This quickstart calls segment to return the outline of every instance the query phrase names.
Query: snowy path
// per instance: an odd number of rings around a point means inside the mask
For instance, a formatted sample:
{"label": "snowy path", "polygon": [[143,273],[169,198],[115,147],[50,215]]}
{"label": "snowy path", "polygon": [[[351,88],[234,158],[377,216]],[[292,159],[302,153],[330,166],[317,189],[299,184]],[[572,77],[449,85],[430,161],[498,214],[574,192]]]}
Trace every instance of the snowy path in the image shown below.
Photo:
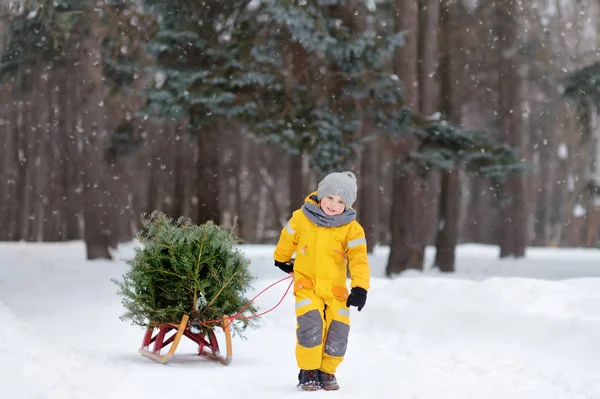
{"label": "snowy path", "polygon": [[[184,341],[176,357],[167,365],[160,365],[137,354],[144,330],[119,321],[118,317],[123,311],[110,278],[120,278],[127,267],[121,262],[82,262],[81,243],[41,246],[0,244],[0,343],[2,385],[10,398],[92,398],[163,398],[219,396],[241,398],[289,398],[293,397],[450,399],[493,398],[600,398],[600,345],[600,253],[572,254],[580,268],[571,266],[573,277],[593,274],[597,277],[557,280],[565,274],[560,256],[548,256],[544,251],[525,262],[499,263],[492,250],[472,249],[462,256],[472,266],[471,256],[482,267],[468,272],[472,278],[410,275],[394,280],[374,278],[366,308],[360,313],[353,311],[353,326],[346,360],[337,372],[341,391],[305,393],[294,389],[297,372],[294,357],[294,332],[293,299],[290,294],[279,308],[261,319],[260,328],[247,331],[245,341],[235,337],[233,363],[227,367],[191,356],[195,348]],[[259,276],[254,285],[258,291],[282,276],[269,262],[271,246],[248,247],[254,273]],[[257,303],[264,310],[276,304],[288,285],[284,282],[260,297]],[[517,277],[514,264],[519,264],[525,277],[542,273],[556,281]],[[386,256],[373,257],[374,275],[379,275]],[[485,277],[492,270],[514,277]],[[130,248],[125,248],[118,256],[130,256]]]}

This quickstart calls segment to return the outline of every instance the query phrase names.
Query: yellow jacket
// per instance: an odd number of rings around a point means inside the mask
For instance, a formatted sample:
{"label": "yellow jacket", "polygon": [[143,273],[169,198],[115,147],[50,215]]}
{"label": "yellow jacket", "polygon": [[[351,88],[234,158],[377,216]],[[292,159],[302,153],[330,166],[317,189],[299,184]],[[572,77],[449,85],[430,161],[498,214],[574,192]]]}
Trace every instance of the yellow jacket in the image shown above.
{"label": "yellow jacket", "polygon": [[[346,298],[348,294],[346,283],[346,266],[350,269],[351,287],[359,287],[369,290],[370,286],[370,268],[368,262],[365,234],[361,225],[355,220],[345,225],[338,227],[322,227],[318,226],[306,217],[301,208],[293,213],[292,217],[282,230],[279,241],[274,252],[274,260],[281,262],[289,262],[296,251],[294,267],[294,293],[300,288],[312,288],[317,295],[322,298],[336,297],[340,299]],[[305,202],[317,203],[311,197],[315,192],[306,197]]]}

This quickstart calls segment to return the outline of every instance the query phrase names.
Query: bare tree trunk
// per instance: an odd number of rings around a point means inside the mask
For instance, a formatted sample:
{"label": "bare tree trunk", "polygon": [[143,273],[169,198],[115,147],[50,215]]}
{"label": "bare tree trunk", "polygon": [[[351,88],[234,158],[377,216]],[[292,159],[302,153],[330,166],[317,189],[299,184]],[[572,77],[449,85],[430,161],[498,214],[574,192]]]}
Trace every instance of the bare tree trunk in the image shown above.
{"label": "bare tree trunk", "polygon": [[256,164],[255,173],[260,177],[263,189],[261,189],[261,203],[267,203],[270,205],[270,209],[269,213],[277,223],[278,227],[284,225],[289,215],[283,213],[284,206],[282,205],[276,181],[270,171],[275,172],[279,160],[274,155],[274,148],[271,146],[264,146],[258,153],[258,163]]}
{"label": "bare tree trunk", "polygon": [[183,167],[184,161],[184,153],[183,140],[179,132],[180,126],[176,124],[171,134],[173,145],[173,183],[174,187],[171,210],[171,214],[173,218],[178,218],[184,215],[184,206],[186,199],[186,178],[188,171]]}
{"label": "bare tree trunk", "polygon": [[[24,222],[26,211],[27,183],[26,179],[27,171],[27,144],[25,140],[26,134],[24,131],[23,121],[24,105],[23,101],[18,100],[13,129],[13,135],[15,143],[17,143],[16,151],[14,155],[15,163],[18,172],[15,185],[17,194],[16,198],[14,222],[12,227],[13,235],[12,239],[16,241],[25,239],[23,232],[25,227]],[[14,84],[12,90],[18,90]],[[21,72],[19,72],[19,85]],[[21,97],[17,95],[16,98]]]}
{"label": "bare tree trunk", "polygon": [[418,39],[419,55],[418,73],[419,79],[419,109],[424,116],[429,116],[437,110],[439,99],[436,75],[438,68],[438,61],[439,47],[438,38],[440,11],[440,0],[419,0],[419,35]]}
{"label": "bare tree trunk", "polygon": [[219,132],[217,126],[212,126],[203,129],[198,135],[198,161],[197,168],[198,174],[196,188],[196,195],[198,199],[198,218],[197,223],[202,224],[210,220],[216,224],[220,224],[219,189],[219,180],[218,176],[219,164],[219,150],[218,146]]}
{"label": "bare tree trunk", "polygon": [[13,146],[13,142],[10,131],[11,127],[9,120],[10,110],[10,102],[8,94],[8,83],[1,83],[0,86],[0,241],[6,241],[9,239],[10,217],[9,209],[12,207],[13,194],[12,189],[14,181],[13,177],[12,166],[10,162],[11,157],[10,154],[14,151]]}
{"label": "bare tree trunk", "polygon": [[[359,220],[365,231],[368,252],[372,253],[378,242],[379,206],[379,175],[378,166],[379,152],[378,148],[379,144],[379,140],[373,139],[366,144],[362,154],[358,194]],[[363,126],[364,134],[369,134],[370,126],[367,121],[363,121]]]}
{"label": "bare tree trunk", "polygon": [[[425,181],[420,170],[408,166],[410,153],[417,148],[418,140],[412,135],[407,135],[395,143],[395,156],[400,163],[397,167],[393,177],[393,195],[391,217],[391,248],[386,269],[386,275],[396,274],[410,268],[422,269],[423,265],[426,235],[427,231],[424,219]],[[393,62],[394,72],[404,84],[404,97],[405,105],[412,108],[413,112],[418,112],[418,76],[417,69],[418,47],[417,39],[418,31],[418,3],[413,0],[395,0],[395,26],[397,31],[406,31],[405,44],[396,50]]]}
{"label": "bare tree trunk", "polygon": [[458,237],[460,198],[460,169],[456,168],[449,171],[442,171],[440,203],[440,214],[438,232],[436,239],[436,255],[434,263],[442,272],[453,272],[455,269],[455,249],[458,241]]}
{"label": "bare tree trunk", "polygon": [[[441,111],[450,122],[457,125],[461,124],[460,98],[459,87],[461,80],[458,59],[458,50],[459,46],[456,30],[456,4],[451,1],[445,1],[441,10],[441,44],[441,66],[440,70],[441,88]],[[456,164],[453,170],[441,172],[441,191],[439,207],[438,232],[436,239],[436,255],[434,265],[444,272],[453,272],[455,267],[455,249],[458,241],[459,217],[461,197],[460,186],[460,169]]]}
{"label": "bare tree trunk", "polygon": [[111,214],[108,208],[109,204],[106,197],[107,189],[106,179],[108,172],[104,157],[107,146],[107,135],[105,126],[104,99],[102,84],[103,79],[101,45],[97,32],[99,15],[95,9],[91,9],[89,18],[85,18],[79,23],[73,36],[73,44],[77,43],[79,47],[71,49],[72,54],[79,54],[78,64],[75,68],[79,84],[79,113],[77,117],[77,127],[83,135],[82,161],[83,181],[83,216],[85,225],[84,238],[86,245],[88,259],[112,259],[108,248],[111,244]]}
{"label": "bare tree trunk", "polygon": [[230,161],[231,174],[230,181],[230,189],[233,199],[232,208],[231,210],[235,215],[237,219],[236,227],[237,235],[241,236],[245,226],[245,215],[241,214],[242,206],[241,208],[242,198],[242,181],[243,183],[242,169],[245,134],[242,131],[235,133],[236,139],[234,143],[232,143],[232,157]]}
{"label": "bare tree trunk", "polygon": [[[438,67],[439,39],[438,40],[440,4],[440,0],[419,0],[419,61],[418,65],[419,85],[419,109],[425,118],[430,118],[438,109],[439,100]],[[439,179],[438,173],[431,171],[427,177],[425,205],[427,210],[424,222],[427,227],[427,244],[433,243],[437,234],[438,219]]]}
{"label": "bare tree trunk", "polygon": [[151,151],[152,157],[149,161],[149,166],[150,171],[149,176],[149,183],[147,187],[146,196],[146,206],[144,212],[149,214],[156,210],[160,210],[158,190],[160,189],[158,185],[158,176],[160,169],[159,161],[154,157],[155,151]]}
{"label": "bare tree trunk", "polygon": [[[372,253],[378,242],[379,206],[379,172],[378,168],[379,164],[379,141],[373,136],[376,131],[373,125],[372,117],[367,113],[364,112],[364,108],[369,104],[365,104],[369,99],[359,102],[362,119],[359,134],[361,137],[366,138],[373,135],[372,139],[366,142],[361,155],[360,162],[360,171],[358,181],[359,186],[357,204],[354,206],[358,208],[358,219],[365,230],[365,234],[367,242],[367,252]],[[367,18],[368,12],[367,8],[364,2],[360,1],[354,1],[349,3],[346,10],[347,18],[351,19],[357,34],[364,32],[368,27],[368,22]]]}
{"label": "bare tree trunk", "polygon": [[[35,195],[36,157],[36,133],[37,127],[35,126],[34,117],[37,111],[37,102],[30,99],[36,96],[33,92],[32,97],[24,102],[22,117],[22,122],[21,137],[23,141],[23,147],[25,155],[25,181],[24,208],[22,216],[22,239],[26,241],[34,241],[33,232],[33,227],[35,215],[34,208]],[[31,76],[31,71],[25,75]],[[27,84],[33,85],[34,81]],[[33,91],[35,89],[28,89]]]}
{"label": "bare tree trunk", "polygon": [[[544,143],[546,145],[536,146],[534,162],[536,166],[535,175],[536,180],[534,186],[537,190],[536,206],[534,214],[534,240],[533,245],[538,246],[550,245],[552,240],[552,216],[555,211],[553,202],[554,194],[553,188],[556,182],[556,177],[557,163],[555,159],[557,147],[558,126],[557,122],[561,116],[558,115],[559,107],[554,103],[547,112],[547,116],[552,116],[552,120],[545,123],[532,124],[531,130],[532,138],[535,143]],[[532,115],[542,113],[533,111]]]}
{"label": "bare tree trunk", "polygon": [[[518,68],[518,35],[519,25],[517,4],[510,0],[504,0],[496,3],[496,20],[498,37],[499,67],[498,85],[499,101],[499,114],[502,140],[521,151],[521,157],[525,158],[522,153],[525,149],[523,142],[524,132],[522,128],[521,111],[520,80]],[[523,258],[528,239],[527,228],[527,196],[524,175],[513,175],[508,177],[504,185],[504,189],[512,198],[511,204],[503,208],[500,221],[502,228],[500,246],[500,257],[514,256]]]}
{"label": "bare tree trunk", "polygon": [[[289,156],[289,165],[288,184],[289,200],[288,211],[290,218],[294,211],[301,207],[307,194],[307,184],[304,173],[304,153],[294,154]],[[286,67],[290,72],[286,81],[285,89],[288,96],[292,99],[294,87],[292,82],[296,82],[302,84],[309,84],[306,71],[309,66],[309,57],[302,45],[298,43],[292,43],[289,47],[286,56]]]}
{"label": "bare tree trunk", "polygon": [[63,221],[63,240],[74,240],[83,238],[83,202],[82,198],[83,188],[82,176],[79,170],[84,161],[79,148],[82,144],[81,133],[77,130],[78,84],[68,77],[76,74],[72,66],[64,66],[61,71],[61,83],[59,90],[61,100],[59,125],[66,134],[61,135],[63,161],[61,166],[63,178],[61,190],[64,199],[62,203],[61,210]]}
{"label": "bare tree trunk", "polygon": [[254,213],[248,213],[248,202],[247,204],[248,197],[246,194],[248,185],[255,187],[251,184],[248,184],[249,180],[251,182],[252,177],[250,173],[251,155],[252,149],[246,134],[241,138],[242,142],[239,148],[239,170],[236,177],[237,188],[236,191],[236,213],[241,216],[243,223],[238,226],[239,235],[249,240],[248,235],[247,235],[253,222]]}
{"label": "bare tree trunk", "polygon": [[21,197],[24,193],[23,167],[24,167],[22,148],[22,144],[20,138],[20,127],[19,122],[20,108],[20,104],[17,87],[18,78],[13,78],[11,82],[4,83],[3,92],[3,96],[7,101],[2,103],[4,109],[3,126],[3,134],[6,138],[7,146],[3,148],[3,160],[6,170],[5,178],[6,186],[6,192],[3,196],[5,203],[2,214],[4,227],[3,240],[17,241],[21,239],[20,232],[21,230],[20,217],[22,206]]}
{"label": "bare tree trunk", "polygon": [[289,158],[289,176],[288,181],[290,201],[289,202],[288,212],[290,217],[293,212],[302,206],[304,199],[308,193],[306,193],[304,188],[303,163],[303,159],[302,155],[291,155]]}
{"label": "bare tree trunk", "polygon": [[66,177],[61,175],[61,170],[59,166],[60,158],[60,143],[57,137],[66,132],[58,129],[59,111],[58,107],[59,97],[58,91],[53,89],[57,86],[58,81],[56,79],[57,68],[54,65],[48,72],[49,77],[45,86],[46,96],[46,103],[48,110],[47,128],[45,130],[44,140],[48,162],[46,171],[48,192],[44,205],[45,206],[43,241],[61,241],[60,228],[60,212],[59,205],[62,200],[60,189],[60,179]]}

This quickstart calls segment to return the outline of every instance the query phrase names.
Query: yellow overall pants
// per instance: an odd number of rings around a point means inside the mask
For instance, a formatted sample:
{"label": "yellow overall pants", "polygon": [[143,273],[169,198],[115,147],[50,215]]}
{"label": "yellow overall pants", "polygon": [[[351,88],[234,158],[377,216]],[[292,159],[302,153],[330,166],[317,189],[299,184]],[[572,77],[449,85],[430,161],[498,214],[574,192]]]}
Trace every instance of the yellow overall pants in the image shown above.
{"label": "yellow overall pants", "polygon": [[350,327],[349,309],[346,304],[347,291],[339,297],[333,296],[323,298],[316,295],[312,288],[296,284],[295,288],[297,327],[296,359],[299,369],[311,370],[318,369],[326,373],[333,374],[342,361],[346,351]]}

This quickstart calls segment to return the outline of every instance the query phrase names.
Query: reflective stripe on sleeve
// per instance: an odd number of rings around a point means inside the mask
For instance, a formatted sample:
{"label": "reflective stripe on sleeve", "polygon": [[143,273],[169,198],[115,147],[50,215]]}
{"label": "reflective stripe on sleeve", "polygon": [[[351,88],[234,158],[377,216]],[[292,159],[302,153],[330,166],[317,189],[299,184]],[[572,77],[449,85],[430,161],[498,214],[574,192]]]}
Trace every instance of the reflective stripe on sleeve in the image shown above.
{"label": "reflective stripe on sleeve", "polygon": [[349,241],[347,245],[348,248],[352,248],[356,246],[364,244],[366,245],[367,243],[366,238],[362,237],[364,238],[360,238]]}
{"label": "reflective stripe on sleeve", "polygon": [[291,235],[295,234],[295,230],[293,230],[291,226],[289,220],[285,227],[288,233]]}

